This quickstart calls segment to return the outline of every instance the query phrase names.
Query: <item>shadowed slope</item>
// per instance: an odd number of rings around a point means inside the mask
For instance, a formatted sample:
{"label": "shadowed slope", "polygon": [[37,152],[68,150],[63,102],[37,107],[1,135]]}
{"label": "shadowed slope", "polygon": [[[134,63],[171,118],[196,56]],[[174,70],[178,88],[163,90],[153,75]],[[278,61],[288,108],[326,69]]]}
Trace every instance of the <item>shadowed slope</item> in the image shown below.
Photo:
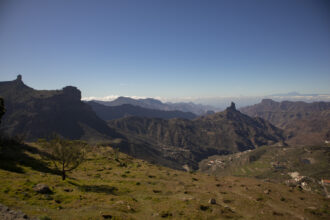
{"label": "shadowed slope", "polygon": [[92,101],[86,103],[91,106],[95,112],[101,119],[106,120],[110,120],[117,119],[129,116],[133,116],[153,118],[164,118],[162,119],[179,118],[192,119],[197,117],[192,113],[188,112],[174,111],[165,111],[145,108],[128,104],[124,104],[119,106],[106,106]]}
{"label": "shadowed slope", "polygon": [[91,108],[91,107],[81,101],[81,93],[76,87],[68,86],[60,90],[45,91],[35,90],[27,86],[22,81],[20,76],[16,80],[7,82],[0,82],[0,94],[5,100],[6,113],[3,118],[1,126],[1,130],[10,136],[15,135],[22,135],[28,140],[34,140],[41,137],[49,137],[53,133],[57,133],[66,138],[73,139],[84,139],[88,140],[97,139],[107,139],[120,136],[116,132],[108,127],[105,122],[98,118]]}

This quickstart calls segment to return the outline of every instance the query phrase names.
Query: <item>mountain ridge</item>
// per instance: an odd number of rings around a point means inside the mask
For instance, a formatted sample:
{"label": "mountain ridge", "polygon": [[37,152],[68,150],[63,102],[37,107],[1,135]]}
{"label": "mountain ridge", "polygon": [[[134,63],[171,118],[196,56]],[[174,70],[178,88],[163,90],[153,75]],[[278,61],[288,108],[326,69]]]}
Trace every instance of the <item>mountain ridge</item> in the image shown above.
{"label": "mountain ridge", "polygon": [[216,111],[217,109],[211,106],[199,104],[196,104],[191,102],[187,103],[183,102],[175,103],[168,102],[164,103],[159,100],[153,98],[137,99],[132,99],[134,98],[120,96],[116,99],[112,101],[110,101],[90,100],[107,106],[119,106],[124,104],[128,104],[145,108],[157,110],[168,111],[174,111],[191,112],[195,114],[196,115],[203,115],[207,113],[209,111]]}
{"label": "mountain ridge", "polygon": [[154,118],[164,118],[162,119],[179,118],[192,119],[197,117],[196,115],[190,112],[174,111],[166,111],[147,108],[142,107],[129,104],[125,104],[117,106],[108,106],[92,101],[88,101],[90,102],[85,102],[92,107],[92,108],[100,118],[106,121],[108,120],[112,120],[124,117],[130,116],[134,116]]}
{"label": "mountain ridge", "polygon": [[0,82],[0,96],[4,98],[6,111],[1,124],[0,130],[10,136],[21,135],[27,140],[35,140],[38,138],[47,138],[56,133],[66,138],[73,139],[82,139],[91,140],[96,138],[103,139],[110,139],[113,137],[119,137],[122,136],[107,126],[105,122],[98,118],[91,108],[91,107],[81,101],[81,92],[75,87],[71,86],[67,86],[60,90],[36,90],[24,84],[22,80],[22,76],[18,75],[16,80],[4,82]]}
{"label": "mountain ridge", "polygon": [[270,99],[263,99],[260,103],[239,109],[244,113],[252,117],[260,117],[271,122],[271,123],[280,128],[285,130],[285,134],[290,144],[297,144],[301,145],[308,144],[321,144],[330,139],[330,102],[318,102],[308,103],[300,101],[296,102],[288,101],[277,102]]}

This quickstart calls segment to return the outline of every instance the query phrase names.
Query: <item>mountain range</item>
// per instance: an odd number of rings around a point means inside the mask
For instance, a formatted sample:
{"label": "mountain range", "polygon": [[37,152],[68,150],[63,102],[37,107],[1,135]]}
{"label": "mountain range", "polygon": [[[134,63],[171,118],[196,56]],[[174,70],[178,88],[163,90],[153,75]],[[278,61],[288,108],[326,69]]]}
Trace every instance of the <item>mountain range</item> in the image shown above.
{"label": "mountain range", "polygon": [[286,101],[281,102],[277,102],[270,99],[264,99],[261,103],[239,109],[242,112],[252,117],[260,117],[270,122],[276,126],[284,130],[288,143],[295,145],[321,144],[330,139],[330,102],[315,102],[311,103]]}
{"label": "mountain range", "polygon": [[167,111],[175,111],[190,112],[195,114],[196,115],[202,115],[206,114],[211,113],[217,110],[216,108],[208,105],[196,104],[191,102],[185,103],[186,102],[172,103],[170,102],[164,103],[156,99],[151,98],[141,99],[135,99],[127,97],[118,97],[118,98],[112,101],[107,101],[91,100],[93,101],[103,105],[110,106],[120,106],[125,104],[142,107],[143,108],[158,110]]}
{"label": "mountain range", "polygon": [[197,117],[196,115],[190,112],[176,111],[178,110],[172,111],[167,111],[148,108],[141,107],[137,105],[128,104],[124,104],[116,106],[108,106],[101,104],[98,103],[94,101],[85,102],[89,105],[90,105],[95,112],[101,119],[106,120],[110,120],[117,119],[129,116],[147,117],[152,118],[162,118],[164,119],[177,118],[192,119]]}
{"label": "mountain range", "polygon": [[[0,82],[0,96],[4,98],[6,112],[2,120],[0,131],[10,136],[20,135],[30,142],[40,138],[46,138],[56,133],[66,138],[108,143],[124,152],[136,157],[173,168],[181,169],[185,165],[194,169],[198,169],[198,162],[212,155],[225,155],[253,149],[266,145],[279,145],[320,144],[330,139],[330,103],[324,102],[307,103],[301,102],[276,102],[267,98],[258,104],[237,110],[234,103],[223,112],[197,116],[190,112],[151,109],[151,106],[161,108],[165,103],[152,99],[134,100],[126,98],[119,98],[107,106],[94,102],[81,102],[81,93],[76,87],[68,86],[60,90],[36,90],[24,84],[20,75],[14,81]],[[123,104],[128,101],[135,103],[129,104]],[[141,107],[142,103],[146,107]]]}
{"label": "mountain range", "polygon": [[163,119],[132,117],[128,117],[109,121],[108,125],[114,129],[128,136],[143,139],[147,144],[151,148],[162,153],[164,158],[175,161],[182,165],[186,164],[193,168],[197,168],[197,162],[209,156],[217,154],[228,154],[253,149],[263,145],[283,144],[284,140],[282,131],[261,118],[252,118],[237,111],[234,104],[233,104],[224,111],[211,115],[199,117],[193,120],[177,119],[171,119],[167,120]]}

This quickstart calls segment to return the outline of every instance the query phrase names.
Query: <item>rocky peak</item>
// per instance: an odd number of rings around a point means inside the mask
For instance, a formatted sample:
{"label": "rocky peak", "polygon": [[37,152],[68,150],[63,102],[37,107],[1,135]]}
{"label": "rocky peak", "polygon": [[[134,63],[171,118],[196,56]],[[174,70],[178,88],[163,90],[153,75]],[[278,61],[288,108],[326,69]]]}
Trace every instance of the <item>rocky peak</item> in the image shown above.
{"label": "rocky peak", "polygon": [[81,100],[81,92],[78,88],[77,90],[77,87],[71,86],[67,86],[62,89],[64,94],[67,96],[72,97],[70,98]]}
{"label": "rocky peak", "polygon": [[20,75],[17,75],[16,81],[21,82],[22,82],[22,75],[18,74]]}
{"label": "rocky peak", "polygon": [[234,102],[231,102],[231,105],[228,107],[227,108],[228,111],[236,111],[236,106]]}
{"label": "rocky peak", "polygon": [[17,78],[13,81],[11,82],[14,82],[15,85],[19,86],[20,89],[23,85],[24,88],[25,85],[22,80],[22,75],[18,74],[20,75],[17,75]]}
{"label": "rocky peak", "polygon": [[[7,84],[9,86],[14,86],[13,88],[19,89],[19,90],[27,92],[25,90],[26,89],[30,89],[30,87],[26,86],[23,81],[22,79],[22,75],[20,74],[18,75],[17,75],[16,79],[11,81],[5,82],[5,84]],[[22,90],[23,88],[24,90]]]}

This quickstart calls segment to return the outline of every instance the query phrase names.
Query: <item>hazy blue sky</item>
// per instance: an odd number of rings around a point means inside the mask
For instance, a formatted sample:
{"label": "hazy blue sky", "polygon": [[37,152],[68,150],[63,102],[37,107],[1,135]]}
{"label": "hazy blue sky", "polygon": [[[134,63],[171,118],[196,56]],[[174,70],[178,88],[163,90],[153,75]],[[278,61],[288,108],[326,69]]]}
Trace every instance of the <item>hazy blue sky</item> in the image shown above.
{"label": "hazy blue sky", "polygon": [[262,0],[258,1],[236,0],[193,1],[173,0],[128,1],[124,0],[112,1],[92,0],[88,1],[58,0],[28,0],[0,0],[0,81],[11,80],[19,73],[23,75],[25,83],[37,89],[52,89],[61,88],[66,85],[74,85],[80,88],[85,96],[105,96],[113,94],[131,96],[167,97],[206,96],[262,95],[295,91],[306,93],[330,93],[330,1],[305,0]]}

